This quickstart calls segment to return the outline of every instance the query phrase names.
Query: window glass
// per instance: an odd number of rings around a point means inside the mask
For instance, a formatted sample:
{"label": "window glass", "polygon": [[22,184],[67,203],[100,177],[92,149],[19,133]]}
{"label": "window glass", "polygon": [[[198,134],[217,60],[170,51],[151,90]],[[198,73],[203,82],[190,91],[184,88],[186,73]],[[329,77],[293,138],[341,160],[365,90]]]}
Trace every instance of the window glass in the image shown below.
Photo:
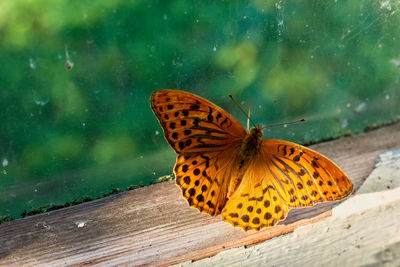
{"label": "window glass", "polygon": [[390,0],[332,1],[181,1],[144,1],[110,0],[88,1],[13,0],[0,2],[0,122],[0,216],[20,217],[23,211],[47,205],[60,205],[72,200],[100,196],[110,191],[112,187],[124,189],[131,185],[147,185],[163,175],[172,173],[175,154],[164,139],[159,125],[149,106],[149,98],[152,91],[163,88],[182,89],[202,96],[219,105],[232,114],[245,126],[247,119],[226,95],[231,93],[246,111],[252,102],[252,119],[258,124],[266,125],[306,118],[307,122],[264,129],[264,138],[284,139],[304,144],[361,132],[371,127],[398,119],[400,112],[400,21],[399,2]]}

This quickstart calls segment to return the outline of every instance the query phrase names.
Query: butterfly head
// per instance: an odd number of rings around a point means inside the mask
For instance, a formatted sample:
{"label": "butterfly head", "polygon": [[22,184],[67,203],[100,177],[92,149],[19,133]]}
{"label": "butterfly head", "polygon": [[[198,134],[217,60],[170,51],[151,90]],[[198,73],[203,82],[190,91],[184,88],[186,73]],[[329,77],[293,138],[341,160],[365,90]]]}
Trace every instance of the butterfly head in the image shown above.
{"label": "butterfly head", "polygon": [[250,135],[254,138],[256,139],[260,139],[260,141],[263,136],[263,132],[261,126],[256,126],[254,127],[249,131],[248,135]]}

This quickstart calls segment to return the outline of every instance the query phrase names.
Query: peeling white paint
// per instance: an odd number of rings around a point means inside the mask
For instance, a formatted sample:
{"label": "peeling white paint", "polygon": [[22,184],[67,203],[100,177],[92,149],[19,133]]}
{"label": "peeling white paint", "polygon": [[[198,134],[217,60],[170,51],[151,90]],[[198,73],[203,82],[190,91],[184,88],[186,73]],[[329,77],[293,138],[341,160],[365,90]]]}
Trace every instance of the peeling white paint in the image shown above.
{"label": "peeling white paint", "polygon": [[86,226],[87,222],[88,221],[79,221],[75,223],[78,228],[82,228],[82,227]]}

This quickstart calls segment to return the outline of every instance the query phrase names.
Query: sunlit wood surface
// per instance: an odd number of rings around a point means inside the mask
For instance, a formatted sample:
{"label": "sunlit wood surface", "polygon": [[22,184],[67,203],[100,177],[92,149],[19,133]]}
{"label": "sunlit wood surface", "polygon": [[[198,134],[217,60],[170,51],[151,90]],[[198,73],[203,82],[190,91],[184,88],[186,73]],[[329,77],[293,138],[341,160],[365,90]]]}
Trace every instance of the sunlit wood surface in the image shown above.
{"label": "sunlit wood surface", "polygon": [[[79,205],[39,215],[13,221],[0,226],[0,265],[32,266],[43,265],[61,266],[70,265],[118,265],[122,264],[133,265],[169,265],[191,260],[197,260],[214,255],[223,250],[244,245],[250,246],[293,231],[297,227],[325,219],[331,215],[332,204],[318,205],[312,208],[290,211],[288,218],[281,225],[258,232],[245,232],[224,222],[218,217],[212,217],[189,207],[182,197],[179,189],[173,181],[169,181]],[[379,154],[389,150],[400,149],[400,123],[366,133],[320,144],[311,147],[332,159],[347,173],[357,189],[371,171]]]}

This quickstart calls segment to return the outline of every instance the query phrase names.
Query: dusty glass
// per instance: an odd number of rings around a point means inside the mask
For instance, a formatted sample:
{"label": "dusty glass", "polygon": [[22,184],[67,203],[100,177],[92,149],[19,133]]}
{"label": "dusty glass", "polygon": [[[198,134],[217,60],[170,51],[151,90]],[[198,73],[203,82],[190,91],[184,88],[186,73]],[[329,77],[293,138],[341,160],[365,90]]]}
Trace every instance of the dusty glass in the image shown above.
{"label": "dusty glass", "polygon": [[175,155],[162,136],[162,131],[149,106],[149,97],[152,91],[163,88],[183,89],[202,96],[226,109],[245,125],[246,119],[226,95],[231,93],[246,110],[252,102],[252,120],[264,125],[306,118],[308,122],[266,129],[264,137],[307,143],[348,134],[363,132],[365,128],[396,120],[400,112],[400,14],[398,1],[279,1],[127,1],[123,0],[41,1],[0,1],[0,122],[0,216],[10,215],[16,219],[23,212],[46,205],[59,205],[78,199],[99,197],[115,188],[125,189],[131,185],[148,184],[163,175],[171,173]]}

